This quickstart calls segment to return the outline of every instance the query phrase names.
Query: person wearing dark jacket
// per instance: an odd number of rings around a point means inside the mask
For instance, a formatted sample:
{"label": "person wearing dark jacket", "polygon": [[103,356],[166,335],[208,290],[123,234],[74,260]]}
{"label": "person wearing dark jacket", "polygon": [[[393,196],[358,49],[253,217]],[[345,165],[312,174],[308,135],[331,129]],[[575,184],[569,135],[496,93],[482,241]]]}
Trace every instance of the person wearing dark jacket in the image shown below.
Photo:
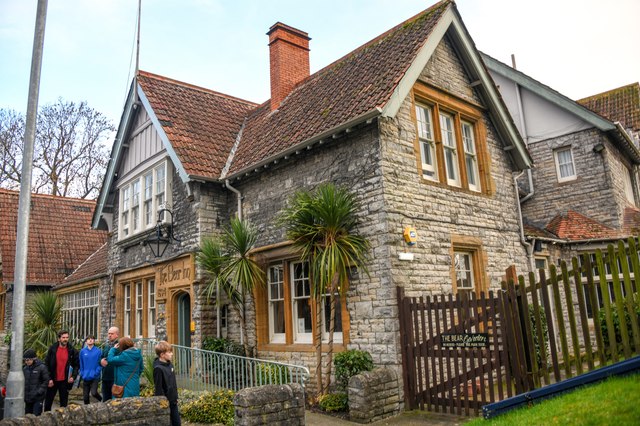
{"label": "person wearing dark jacket", "polygon": [[114,383],[114,366],[108,363],[107,359],[110,349],[114,347],[118,343],[119,333],[118,327],[110,327],[108,330],[108,339],[103,346],[102,351],[102,358],[101,362],[102,370],[102,400],[105,401],[112,399],[112,395],[111,388]]}
{"label": "person wearing dark jacket", "polygon": [[37,359],[36,352],[32,349],[27,349],[23,356],[25,364],[23,367],[23,371],[25,379],[25,390],[24,394],[25,408],[25,414],[32,414],[39,416],[42,412],[44,398],[46,393],[49,380],[49,376],[47,368],[41,361]]}
{"label": "person wearing dark jacket", "polygon": [[154,365],[153,373],[155,388],[154,396],[164,396],[168,399],[170,406],[170,412],[171,426],[181,426],[181,421],[178,406],[178,396],[176,379],[173,365],[171,362],[173,354],[171,345],[165,341],[160,341],[155,348],[157,357],[154,361]]}
{"label": "person wearing dark jacket", "polygon": [[54,344],[49,348],[44,361],[49,373],[49,379],[48,388],[46,394],[44,411],[50,411],[55,397],[58,392],[60,396],[60,407],[66,407],[68,403],[68,396],[70,387],[72,386],[78,374],[79,366],[79,358],[77,350],[68,343],[69,339],[69,335],[68,331],[60,331],[58,334],[58,342]]}

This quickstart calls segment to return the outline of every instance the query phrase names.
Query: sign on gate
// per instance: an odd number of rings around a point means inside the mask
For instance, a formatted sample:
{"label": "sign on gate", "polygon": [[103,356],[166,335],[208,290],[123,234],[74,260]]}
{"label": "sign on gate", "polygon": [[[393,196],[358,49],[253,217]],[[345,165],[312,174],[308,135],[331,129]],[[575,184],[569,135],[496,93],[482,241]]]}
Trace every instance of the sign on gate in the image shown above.
{"label": "sign on gate", "polygon": [[488,333],[461,333],[457,334],[441,334],[440,341],[442,347],[453,348],[484,348],[489,346]]}

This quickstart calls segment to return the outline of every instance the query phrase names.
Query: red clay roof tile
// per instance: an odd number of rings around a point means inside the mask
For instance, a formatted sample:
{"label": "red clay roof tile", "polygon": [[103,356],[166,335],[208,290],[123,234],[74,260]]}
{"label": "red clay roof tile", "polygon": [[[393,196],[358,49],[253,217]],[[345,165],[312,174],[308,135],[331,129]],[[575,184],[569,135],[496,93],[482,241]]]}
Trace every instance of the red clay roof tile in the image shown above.
{"label": "red clay roof tile", "polygon": [[101,276],[106,275],[108,270],[108,243],[105,242],[101,247],[92,254],[81,264],[80,264],[72,274],[64,278],[63,283],[59,285],[55,288],[67,287],[65,286],[70,285]]}
{"label": "red clay roof tile", "polygon": [[614,229],[574,211],[570,210],[564,215],[558,215],[549,222],[545,228],[545,230],[554,234],[560,239],[573,240],[608,239],[622,238],[626,235],[622,232]]}
{"label": "red clay roof tile", "polygon": [[613,122],[619,121],[625,129],[631,129],[635,132],[640,131],[640,83],[635,83],[628,85],[605,92],[588,97],[577,101],[579,103]]}
{"label": "red clay roof tile", "polygon": [[[106,242],[107,232],[90,229],[92,216],[96,201],[37,194],[32,194],[29,228],[27,271],[27,285],[52,285],[60,282],[100,246]],[[2,261],[3,283],[14,283],[17,224],[19,192],[0,189],[0,256]]]}

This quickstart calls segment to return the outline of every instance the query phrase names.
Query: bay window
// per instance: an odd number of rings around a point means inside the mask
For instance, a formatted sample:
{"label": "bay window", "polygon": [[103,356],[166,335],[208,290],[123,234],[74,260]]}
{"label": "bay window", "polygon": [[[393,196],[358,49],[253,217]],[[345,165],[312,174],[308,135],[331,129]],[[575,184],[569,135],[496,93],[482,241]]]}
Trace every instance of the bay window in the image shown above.
{"label": "bay window", "polygon": [[159,211],[164,208],[168,200],[169,189],[167,176],[169,171],[167,162],[163,161],[135,176],[119,188],[120,193],[119,238],[124,239],[153,228]]}

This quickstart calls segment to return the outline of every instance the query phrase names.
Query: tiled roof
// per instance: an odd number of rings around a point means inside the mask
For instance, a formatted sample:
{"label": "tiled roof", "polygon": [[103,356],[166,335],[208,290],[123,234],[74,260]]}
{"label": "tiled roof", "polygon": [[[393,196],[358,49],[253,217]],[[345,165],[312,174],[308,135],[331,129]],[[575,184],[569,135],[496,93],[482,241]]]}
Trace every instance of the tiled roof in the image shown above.
{"label": "tiled roof", "polygon": [[140,72],[139,82],[145,95],[184,167],[188,175],[219,179],[238,136],[241,140],[236,151],[230,155],[234,159],[228,174],[237,172],[334,128],[385,105],[443,13],[452,1],[444,0],[399,25],[307,78],[297,85],[283,101],[277,110],[271,111],[269,100],[260,106],[215,92],[145,72]]}
{"label": "tiled roof", "polygon": [[[84,261],[98,248],[106,242],[107,232],[90,229],[92,214],[95,207],[95,201],[36,194],[32,194],[29,231],[27,271],[26,281],[28,285],[51,285],[61,282],[65,276],[73,272],[78,265]],[[3,283],[14,283],[14,275],[19,192],[0,189],[0,253],[2,261]]]}
{"label": "tiled roof", "polygon": [[541,238],[556,239],[557,236],[548,231],[537,227],[530,224],[524,224],[524,232],[527,236],[535,238]]}
{"label": "tiled roof", "polygon": [[640,131],[640,83],[636,82],[619,88],[578,100],[577,102],[606,118],[614,122],[618,121],[627,129],[631,129],[634,131]]}
{"label": "tiled roof", "polygon": [[632,207],[626,207],[624,213],[624,229],[626,233],[636,236],[640,235],[640,210],[636,208]]}
{"label": "tiled roof", "polygon": [[384,105],[391,97],[395,89],[451,1],[442,1],[383,34],[302,81],[284,100],[277,110],[271,111],[268,101],[250,115],[229,174],[240,171],[308,139],[327,131]]}
{"label": "tiled roof", "polygon": [[215,179],[219,177],[246,116],[252,110],[256,108],[257,104],[231,97],[209,90],[146,72],[140,71],[138,75],[138,81],[173,148],[180,159],[188,175]]}
{"label": "tiled roof", "polygon": [[545,230],[552,233],[561,239],[572,240],[576,241],[579,240],[618,238],[624,237],[623,233],[574,211],[570,210],[564,215],[559,215],[553,218],[546,226]]}
{"label": "tiled roof", "polygon": [[105,242],[99,249],[92,254],[80,265],[76,269],[72,274],[64,278],[63,283],[60,285],[56,286],[56,288],[64,287],[101,276],[107,274],[108,270],[108,243]]}

